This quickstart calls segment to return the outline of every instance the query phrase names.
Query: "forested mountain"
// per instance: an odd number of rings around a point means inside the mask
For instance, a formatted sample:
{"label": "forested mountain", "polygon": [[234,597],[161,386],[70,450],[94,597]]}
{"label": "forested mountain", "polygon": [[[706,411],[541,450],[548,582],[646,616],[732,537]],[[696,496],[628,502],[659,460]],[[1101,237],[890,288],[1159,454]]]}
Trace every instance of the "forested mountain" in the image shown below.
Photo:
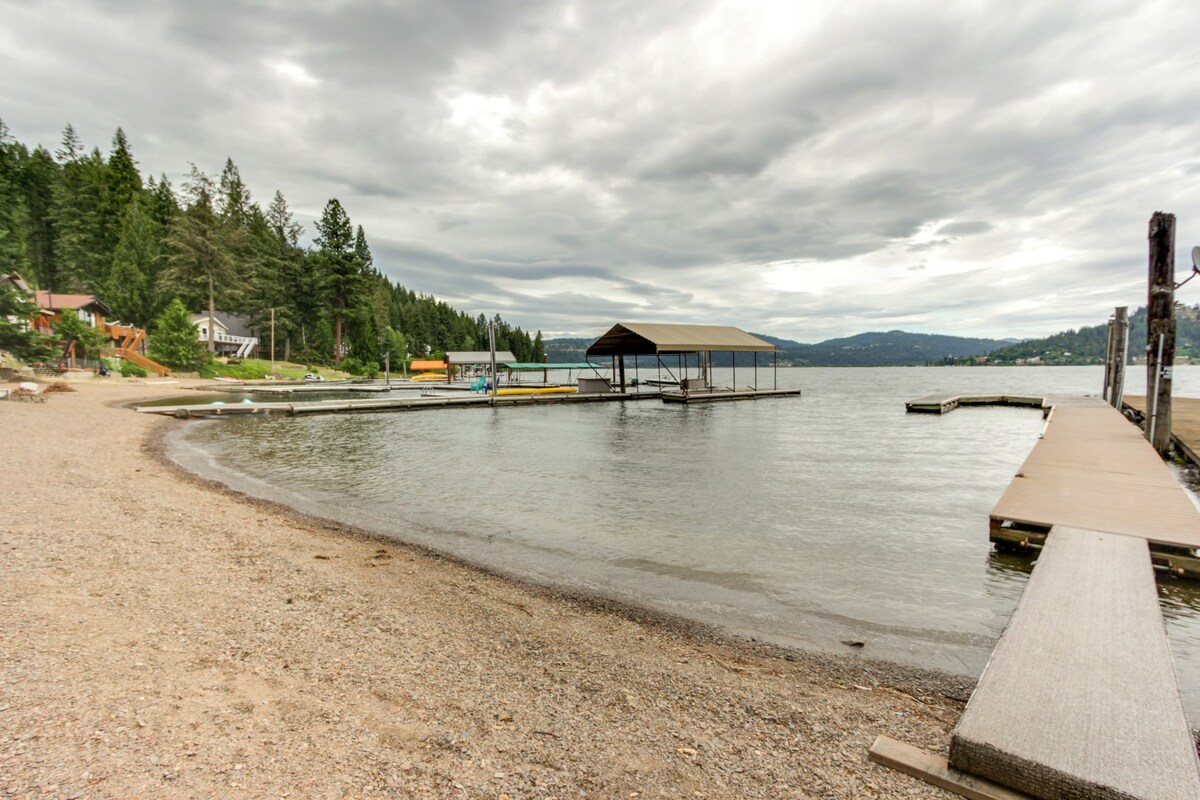
{"label": "forested mountain", "polygon": [[[1101,324],[1064,331],[1042,339],[1030,340],[1002,348],[990,354],[989,361],[993,363],[1009,363],[1034,361],[1049,364],[1078,364],[1103,363],[1107,345],[1107,322]],[[1192,306],[1177,305],[1175,309],[1176,329],[1176,356],[1200,357],[1200,305]],[[1144,355],[1147,339],[1147,308],[1142,306],[1130,315],[1129,350],[1130,359]]]}
{"label": "forested mountain", "polygon": [[[779,364],[784,365],[807,366],[897,366],[942,363],[946,359],[981,356],[1010,343],[1006,341],[911,333],[896,330],[887,332],[872,332],[810,344],[759,334],[755,335],[779,347]],[[580,361],[593,339],[550,339],[544,344],[551,361]],[[714,354],[714,365],[723,366],[730,362],[728,354]]]}
{"label": "forested mountain", "polygon": [[[301,246],[303,231],[278,190],[264,208],[255,202],[232,159],[216,178],[194,167],[178,192],[164,176],[142,178],[123,130],[117,129],[107,157],[95,146],[89,150],[69,124],[53,154],[41,145],[31,148],[15,139],[0,120],[0,275],[18,271],[33,287],[59,293],[93,293],[112,308],[115,319],[154,331],[156,322],[173,298],[179,297],[193,313],[213,309],[249,318],[261,342],[268,346],[270,319],[274,314],[277,357],[316,363],[347,362],[369,368],[390,351],[394,364],[405,353],[423,356],[449,350],[475,350],[487,347],[487,318],[470,316],[433,298],[394,284],[375,268],[363,227],[354,225],[337,199],[330,199],[315,227],[313,246]],[[511,350],[520,361],[541,360],[541,332],[534,337],[496,316],[498,348]]]}

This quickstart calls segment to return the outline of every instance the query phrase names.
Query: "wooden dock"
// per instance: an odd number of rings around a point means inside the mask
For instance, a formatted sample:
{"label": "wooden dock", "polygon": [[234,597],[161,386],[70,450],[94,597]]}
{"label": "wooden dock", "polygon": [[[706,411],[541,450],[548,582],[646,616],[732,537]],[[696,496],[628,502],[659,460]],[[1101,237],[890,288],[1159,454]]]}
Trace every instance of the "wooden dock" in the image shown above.
{"label": "wooden dock", "polygon": [[1009,395],[958,395],[934,394],[906,403],[906,410],[913,413],[924,413],[943,414],[962,406],[1005,406],[1042,407],[1044,403],[1044,397],[1036,397]]}
{"label": "wooden dock", "polygon": [[1051,535],[1017,607],[951,737],[949,765],[1037,797],[1096,798],[1100,800],[1180,800],[1200,798],[1200,767],[1184,710],[1159,607],[1155,579],[1144,539],[1057,526]]}
{"label": "wooden dock", "polygon": [[659,398],[660,392],[638,392],[634,393],[582,393],[538,395],[501,396],[494,399],[487,395],[415,397],[376,399],[333,400],[298,402],[251,402],[220,404],[185,404],[165,406],[143,406],[136,408],[136,412],[174,416],[181,419],[231,416],[280,414],[290,416],[337,413],[366,413],[399,412],[447,408],[540,405],[558,403],[630,401]]}
{"label": "wooden dock", "polygon": [[754,400],[774,397],[795,396],[801,396],[801,390],[797,389],[723,389],[701,390],[668,390],[660,392],[663,402],[670,403],[705,403],[731,401]]}
{"label": "wooden dock", "polygon": [[951,737],[949,760],[881,737],[871,749],[872,759],[924,778],[969,798],[1011,797],[1014,790],[1030,797],[1171,800],[1200,797],[1200,765],[1180,696],[1158,602],[1153,570],[1162,567],[1162,550],[1194,556],[1200,544],[1200,513],[1139,429],[1097,398],[1045,399],[1048,418],[1041,437],[992,512],[992,537],[1013,534],[1029,545],[1039,536],[1042,548],[1029,583]]}

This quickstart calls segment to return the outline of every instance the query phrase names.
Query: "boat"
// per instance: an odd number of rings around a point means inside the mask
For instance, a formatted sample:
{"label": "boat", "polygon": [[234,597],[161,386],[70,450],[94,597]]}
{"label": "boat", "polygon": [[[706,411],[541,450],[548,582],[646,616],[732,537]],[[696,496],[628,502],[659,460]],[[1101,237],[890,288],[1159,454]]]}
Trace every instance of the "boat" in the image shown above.
{"label": "boat", "polygon": [[410,380],[415,382],[438,381],[445,381],[447,376],[443,373],[429,372],[425,372],[412,376]]}
{"label": "boat", "polygon": [[219,376],[214,378],[214,380],[219,382],[239,384],[243,384],[246,382],[244,380],[230,377]]}
{"label": "boat", "polygon": [[325,378],[318,374],[309,373],[304,375],[303,380],[306,382],[324,382]]}

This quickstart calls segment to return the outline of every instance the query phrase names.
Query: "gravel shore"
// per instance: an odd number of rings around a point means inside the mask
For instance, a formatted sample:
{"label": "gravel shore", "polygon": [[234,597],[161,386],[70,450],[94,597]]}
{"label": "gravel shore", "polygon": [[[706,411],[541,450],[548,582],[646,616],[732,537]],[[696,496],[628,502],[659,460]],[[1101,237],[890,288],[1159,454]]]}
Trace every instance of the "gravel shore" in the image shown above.
{"label": "gravel shore", "polygon": [[0,402],[4,456],[0,461],[0,797],[139,798],[853,798],[952,797],[906,776],[869,763],[866,750],[879,733],[943,753],[970,687],[963,680],[846,655],[838,658],[768,647],[674,618],[518,583],[404,544],[380,540],[191,478],[164,461],[158,441],[179,420],[135,414],[122,405],[130,400],[179,394],[183,385],[98,378],[41,402]]}

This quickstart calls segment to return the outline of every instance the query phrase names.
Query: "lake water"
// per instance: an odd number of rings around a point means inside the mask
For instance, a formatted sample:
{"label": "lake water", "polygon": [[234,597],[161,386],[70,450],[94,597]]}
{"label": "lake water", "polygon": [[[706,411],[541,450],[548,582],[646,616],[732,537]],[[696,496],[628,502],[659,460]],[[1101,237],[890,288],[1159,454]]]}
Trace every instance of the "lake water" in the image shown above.
{"label": "lake water", "polygon": [[[977,677],[1023,590],[1031,562],[991,553],[987,515],[1034,444],[1044,422],[1038,410],[1010,408],[963,408],[943,416],[906,414],[904,402],[931,393],[1052,395],[1098,393],[1103,379],[1100,367],[978,368],[779,369],[778,386],[803,389],[803,397],[695,406],[665,405],[656,400],[293,418],[242,417],[187,424],[171,442],[171,456],[184,466],[249,492],[404,540],[426,545],[531,581],[594,592],[697,619],[773,642],[850,653],[843,640],[863,641],[865,655]],[[1200,725],[1200,585],[1168,579],[1160,583],[1160,595],[1191,720]],[[1182,366],[1175,371],[1175,395],[1200,397],[1200,367]],[[1143,392],[1144,368],[1129,369],[1127,394]],[[771,371],[760,369],[759,386],[771,385]],[[717,383],[730,383],[728,371],[716,370]],[[740,385],[752,377],[739,366]]]}

